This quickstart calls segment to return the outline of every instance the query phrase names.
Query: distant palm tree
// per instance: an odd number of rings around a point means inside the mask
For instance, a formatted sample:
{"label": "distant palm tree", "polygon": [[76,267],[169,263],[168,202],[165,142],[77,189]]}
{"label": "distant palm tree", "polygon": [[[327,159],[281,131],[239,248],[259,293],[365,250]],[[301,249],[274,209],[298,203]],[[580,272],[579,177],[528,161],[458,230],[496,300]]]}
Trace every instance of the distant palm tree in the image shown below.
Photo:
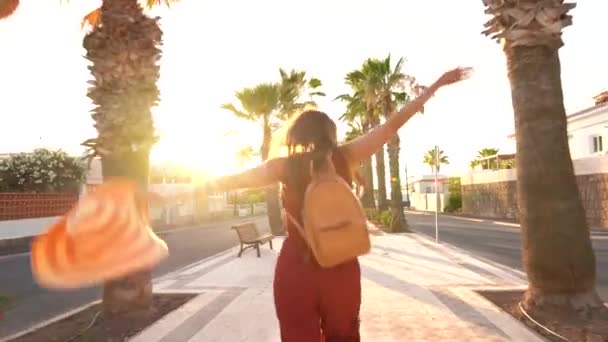
{"label": "distant palm tree", "polygon": [[[410,95],[405,90],[412,87],[415,82],[414,78],[402,72],[404,61],[402,57],[393,65],[390,54],[385,59],[368,59],[364,64],[364,70],[367,69],[369,74],[373,75],[371,82],[377,109],[383,117],[388,118],[392,115],[396,107],[409,101]],[[399,134],[395,133],[389,141],[387,145],[389,164],[391,195],[391,210],[392,214],[391,231],[396,232],[408,231],[409,229],[404,213],[404,205],[401,184],[401,170],[399,161],[400,147],[400,139]]]}
{"label": "distant palm tree", "polygon": [[241,168],[245,167],[248,163],[252,161],[255,156],[259,154],[255,152],[255,150],[250,146],[248,145],[236,151],[237,165],[240,169]]}
{"label": "distant palm tree", "polygon": [[[366,107],[363,97],[360,92],[355,92],[352,94],[343,94],[335,98],[346,104],[346,112],[339,118],[351,125],[350,137],[354,139],[356,134],[363,134],[370,130],[370,125],[366,111]],[[363,205],[365,208],[374,209],[376,208],[373,189],[374,189],[374,183],[371,157],[361,163],[360,173],[362,174],[363,182],[367,191],[364,192],[361,200]]]}
{"label": "distant palm tree", "polygon": [[[362,64],[361,68],[348,73],[346,77],[346,82],[353,89],[354,95],[363,105],[361,115],[364,115],[367,130],[372,129],[381,123],[382,112],[379,106],[378,89],[381,86],[380,81],[380,75],[369,58]],[[375,168],[376,176],[377,194],[373,194],[373,191],[369,191],[369,196],[375,196],[377,200],[379,210],[383,211],[388,209],[388,205],[386,187],[386,177],[385,154],[384,148],[379,148],[375,153],[374,158],[376,162]],[[370,170],[371,168],[371,159],[370,161]]]}
{"label": "distant palm tree", "polygon": [[291,70],[289,73],[282,69],[279,69],[280,78],[279,87],[279,114],[281,119],[285,120],[308,107],[316,107],[315,97],[323,97],[326,95],[319,89],[322,85],[322,81],[314,77],[307,80],[306,71]]}
{"label": "distant palm tree", "polygon": [[[230,103],[222,105],[222,108],[228,110],[238,117],[247,120],[260,123],[263,133],[263,138],[260,150],[261,159],[265,161],[269,156],[273,128],[277,126],[280,121],[280,112],[279,114],[281,92],[280,85],[275,83],[263,83],[250,88],[245,88],[235,93],[235,96],[240,104],[240,109]],[[271,230],[276,235],[284,235],[277,187],[268,187],[266,190],[267,210],[267,214]]]}
{"label": "distant palm tree", "polygon": [[[244,167],[253,160],[253,157],[257,154],[253,148],[248,145],[238,150],[235,155],[237,160],[237,165],[240,169]],[[235,190],[233,196],[234,194],[234,201],[233,212],[234,216],[238,216],[238,192],[239,191]]]}
{"label": "distant palm tree", "polygon": [[[265,161],[270,157],[270,153],[273,133],[282,123],[292,115],[303,109],[307,106],[314,105],[314,101],[304,99],[307,98],[312,99],[316,96],[325,96],[318,89],[322,84],[320,80],[313,78],[307,79],[305,71],[292,70],[288,72],[279,68],[280,81],[275,83],[265,83],[259,84],[252,88],[245,88],[236,92],[235,96],[240,103],[240,108],[230,103],[225,104],[220,107],[231,112],[236,116],[243,119],[260,123],[263,131],[263,139],[260,151],[261,160]],[[266,197],[268,212],[268,217],[272,232],[276,235],[283,235],[284,231],[282,223],[281,210],[278,194],[278,186],[266,188]]]}
{"label": "distant palm tree", "polygon": [[432,173],[436,172],[435,171],[439,172],[440,170],[440,165],[443,164],[449,164],[448,157],[445,155],[443,150],[439,150],[439,163],[437,163],[436,153],[435,149],[430,149],[425,155],[423,160],[424,164],[426,164],[430,166]]}
{"label": "distant palm tree", "polygon": [[496,164],[497,161],[492,159],[484,159],[490,157],[495,156],[498,154],[499,150],[495,148],[483,148],[482,150],[478,151],[478,153],[476,158],[477,164],[475,165],[481,165],[483,170],[484,169],[493,169],[498,168],[499,165]]}

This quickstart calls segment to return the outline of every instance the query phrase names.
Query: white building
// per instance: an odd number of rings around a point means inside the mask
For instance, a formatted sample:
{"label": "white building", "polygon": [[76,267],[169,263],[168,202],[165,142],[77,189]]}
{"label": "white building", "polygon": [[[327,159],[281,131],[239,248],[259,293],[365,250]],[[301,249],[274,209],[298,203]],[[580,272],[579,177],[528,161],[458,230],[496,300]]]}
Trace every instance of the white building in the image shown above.
{"label": "white building", "polygon": [[408,187],[402,186],[402,192],[406,201],[409,194],[410,207],[411,209],[424,211],[435,211],[436,203],[439,202],[439,211],[443,211],[448,197],[447,180],[449,179],[444,175],[437,175],[437,188],[439,195],[437,199],[435,187],[435,175],[424,175],[422,176],[408,179]]}
{"label": "white building", "polygon": [[[572,159],[574,160],[596,156],[608,155],[608,145],[604,143],[604,136],[608,137],[608,92],[604,92],[594,97],[596,105],[592,107],[576,112],[567,116],[569,146]],[[511,146],[515,146],[515,135],[508,136]]]}

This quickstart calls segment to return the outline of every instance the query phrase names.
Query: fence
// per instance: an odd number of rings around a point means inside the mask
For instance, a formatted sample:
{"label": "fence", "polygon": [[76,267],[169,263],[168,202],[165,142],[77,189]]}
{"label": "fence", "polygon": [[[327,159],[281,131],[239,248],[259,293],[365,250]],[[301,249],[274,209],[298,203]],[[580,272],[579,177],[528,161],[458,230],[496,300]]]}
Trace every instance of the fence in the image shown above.
{"label": "fence", "polygon": [[71,209],[78,199],[78,194],[72,193],[0,193],[0,221],[27,219],[35,218],[59,216],[64,214]]}

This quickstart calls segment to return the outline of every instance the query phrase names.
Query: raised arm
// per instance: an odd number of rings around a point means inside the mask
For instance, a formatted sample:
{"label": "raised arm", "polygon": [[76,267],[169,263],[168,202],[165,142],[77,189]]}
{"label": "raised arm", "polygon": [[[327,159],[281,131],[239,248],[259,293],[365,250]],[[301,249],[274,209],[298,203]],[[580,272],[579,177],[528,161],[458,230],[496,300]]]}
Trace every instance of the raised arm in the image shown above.
{"label": "raised arm", "polygon": [[236,189],[261,187],[279,182],[284,171],[287,159],[283,158],[277,158],[268,161],[259,166],[237,174],[219,177],[210,181],[207,185],[207,190],[218,191],[226,191]]}
{"label": "raised arm", "polygon": [[458,68],[447,72],[443,75],[425,91],[415,99],[409,103],[400,110],[392,114],[383,125],[378,126],[367,133],[340,147],[350,164],[356,164],[372,156],[380,148],[392,138],[397,132],[412,116],[421,111],[424,105],[433,95],[437,90],[443,86],[455,83],[466,78],[471,69],[468,68]]}

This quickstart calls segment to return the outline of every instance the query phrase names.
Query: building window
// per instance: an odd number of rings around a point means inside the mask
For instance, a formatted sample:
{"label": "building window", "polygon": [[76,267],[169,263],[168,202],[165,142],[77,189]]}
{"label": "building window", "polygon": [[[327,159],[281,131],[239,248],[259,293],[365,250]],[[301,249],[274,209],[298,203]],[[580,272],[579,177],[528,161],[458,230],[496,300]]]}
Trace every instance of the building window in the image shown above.
{"label": "building window", "polygon": [[597,136],[592,136],[592,153],[596,153],[603,152],[603,140],[601,135],[595,135]]}

